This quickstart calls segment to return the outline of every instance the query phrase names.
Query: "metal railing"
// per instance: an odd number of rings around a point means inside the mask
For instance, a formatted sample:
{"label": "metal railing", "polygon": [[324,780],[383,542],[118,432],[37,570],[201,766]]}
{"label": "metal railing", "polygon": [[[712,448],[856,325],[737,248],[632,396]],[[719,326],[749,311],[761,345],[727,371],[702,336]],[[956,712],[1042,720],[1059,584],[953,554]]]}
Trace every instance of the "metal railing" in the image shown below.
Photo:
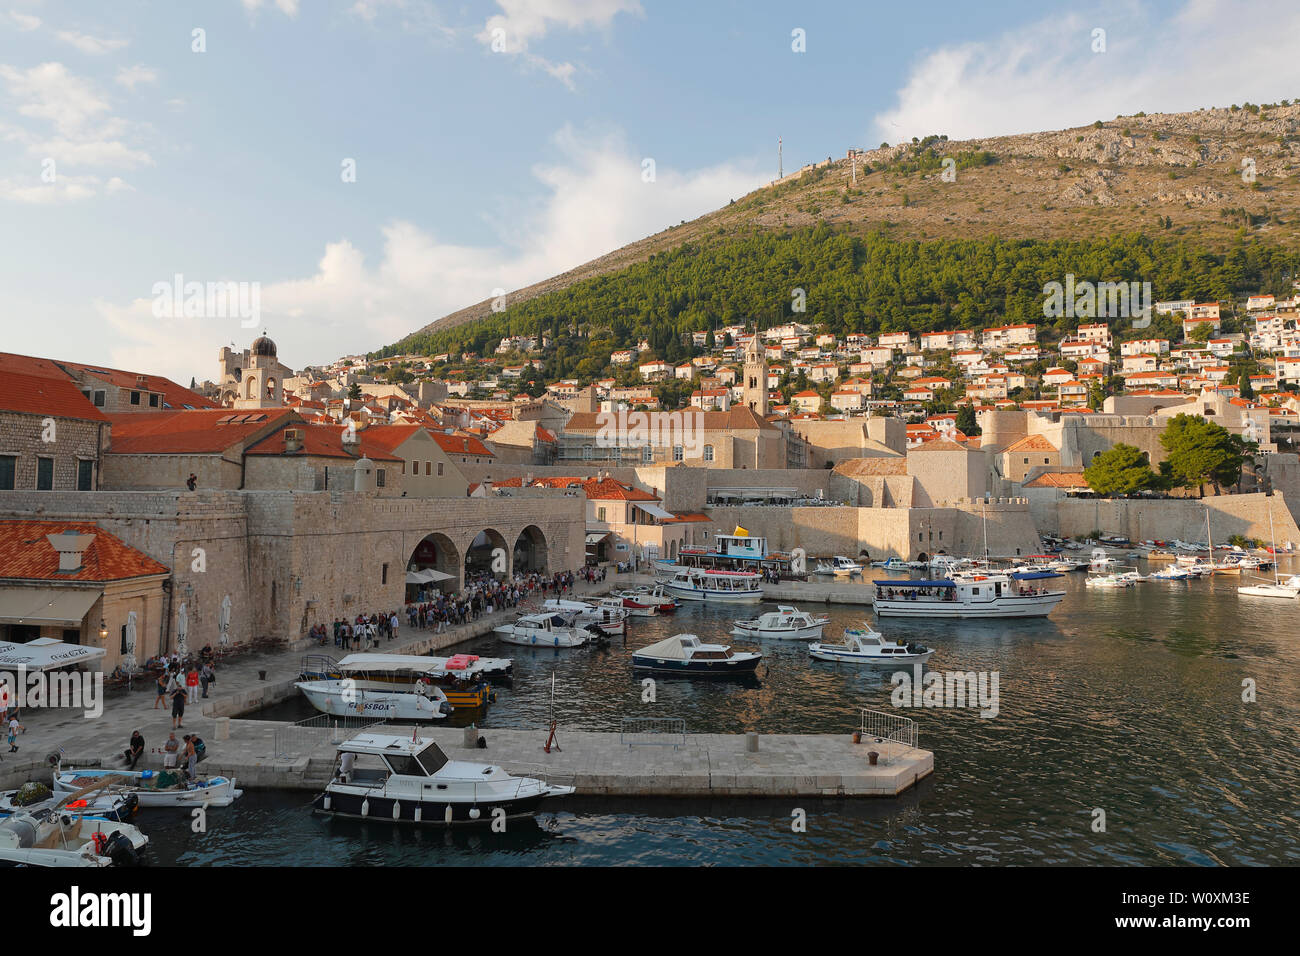
{"label": "metal railing", "polygon": [[888,764],[897,756],[901,756],[903,751],[918,749],[918,736],[917,725],[913,719],[862,707],[861,712],[860,732],[864,743],[890,743],[897,747],[881,747],[879,751],[879,762]]}
{"label": "metal railing", "polygon": [[277,758],[290,758],[305,755],[326,744],[337,744],[358,732],[382,724],[384,721],[365,716],[320,714],[276,729],[274,735],[274,750]]}
{"label": "metal railing", "polygon": [[686,731],[685,719],[680,718],[656,717],[652,718],[624,718],[621,724],[620,743],[629,747],[638,746],[671,746],[676,749],[685,745]]}

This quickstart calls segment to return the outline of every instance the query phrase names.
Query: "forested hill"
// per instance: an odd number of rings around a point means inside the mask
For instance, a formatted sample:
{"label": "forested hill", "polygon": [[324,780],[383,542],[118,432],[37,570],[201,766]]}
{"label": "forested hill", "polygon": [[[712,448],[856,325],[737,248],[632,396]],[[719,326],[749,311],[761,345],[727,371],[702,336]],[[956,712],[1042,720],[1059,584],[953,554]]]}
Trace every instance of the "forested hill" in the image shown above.
{"label": "forested hill", "polygon": [[[836,232],[823,224],[780,235],[763,233],[704,245],[686,244],[609,275],[595,277],[450,330],[418,333],[382,354],[464,352],[487,355],[504,336],[548,334],[573,360],[600,359],[583,369],[562,360],[553,374],[593,374],[606,364],[611,351],[648,339],[660,358],[682,359],[681,334],[754,320],[766,328],[791,318],[835,332],[927,331],[1023,321],[1052,325],[1043,318],[1044,286],[1073,274],[1077,280],[1151,282],[1153,299],[1217,300],[1256,290],[1284,292],[1291,276],[1300,275],[1300,250],[1244,237],[1224,252],[1212,252],[1193,240],[1139,235],[1077,240],[967,240],[899,241],[880,234],[857,237]],[[795,312],[797,289],[803,289],[805,312]],[[1060,332],[1072,331],[1078,320],[1063,317]]]}
{"label": "forested hill", "polygon": [[1283,103],[1125,117],[1062,131],[954,142],[940,136],[838,158],[732,201],[721,209],[631,244],[558,276],[509,293],[505,313],[493,313],[487,300],[437,320],[377,355],[480,348],[494,337],[547,327],[607,329],[615,346],[630,344],[658,318],[680,331],[706,328],[700,321],[775,320],[796,286],[808,292],[808,318],[881,325],[929,319],[942,325],[950,313],[959,324],[1024,318],[1039,311],[1043,282],[1060,281],[1066,272],[1097,281],[1150,280],[1156,298],[1207,297],[1269,286],[1286,256],[1277,250],[1300,248],[1300,104]]}

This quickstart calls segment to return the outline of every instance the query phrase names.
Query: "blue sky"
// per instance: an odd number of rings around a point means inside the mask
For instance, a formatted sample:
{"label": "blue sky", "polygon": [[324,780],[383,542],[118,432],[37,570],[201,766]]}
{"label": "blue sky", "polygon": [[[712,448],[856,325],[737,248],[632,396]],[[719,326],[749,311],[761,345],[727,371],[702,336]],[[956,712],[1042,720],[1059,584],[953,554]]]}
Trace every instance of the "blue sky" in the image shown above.
{"label": "blue sky", "polygon": [[[1000,4],[602,0],[208,0],[199,2],[0,0],[0,349],[198,378],[211,377],[217,348],[256,335],[236,318],[155,316],[154,287],[180,273],[186,281],[258,283],[262,322],[294,368],[383,345],[449,311],[548,276],[720,205],[774,177],[776,136],[784,138],[786,167],[932,132],[964,137],[1067,127],[1142,109],[1149,112],[1300,97],[1300,68],[1285,46],[1300,24],[1295,3],[1141,2],[1074,4],[1012,0]],[[1097,28],[1107,30],[1104,54],[1092,49]],[[795,29],[804,30],[806,51],[792,50]],[[193,30],[204,30],[205,51],[194,52]],[[355,183],[340,176],[347,160],[355,161]],[[655,160],[654,182],[641,176],[646,158]]]}

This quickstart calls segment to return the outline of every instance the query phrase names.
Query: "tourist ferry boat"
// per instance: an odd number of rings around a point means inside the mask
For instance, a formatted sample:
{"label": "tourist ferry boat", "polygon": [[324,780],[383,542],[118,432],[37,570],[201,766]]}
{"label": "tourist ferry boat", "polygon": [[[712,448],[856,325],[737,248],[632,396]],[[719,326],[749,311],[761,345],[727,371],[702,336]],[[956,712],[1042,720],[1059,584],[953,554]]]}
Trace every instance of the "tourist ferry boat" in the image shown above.
{"label": "tourist ferry boat", "polygon": [[1024,572],[960,575],[947,579],[917,580],[875,580],[874,607],[877,616],[896,616],[974,618],[1034,617],[1047,615],[1065,596],[1065,591],[1048,590],[1034,583],[1055,576]]}
{"label": "tourist ferry boat", "polygon": [[309,655],[304,658],[300,681],[352,679],[357,690],[414,692],[424,680],[440,690],[453,708],[471,710],[486,706],[492,698],[486,677],[509,675],[514,662],[507,658],[484,658],[465,654],[443,657],[373,653],[351,654],[339,661],[324,655]]}
{"label": "tourist ferry boat", "polygon": [[556,613],[521,615],[517,620],[496,626],[493,630],[505,642],[518,645],[557,648],[581,647],[591,642],[596,635],[584,628],[572,626],[566,618]]}
{"label": "tourist ferry boat", "polygon": [[615,597],[621,601],[625,609],[634,616],[652,616],[673,613],[680,607],[679,602],[665,591],[663,584],[656,584],[653,588],[643,585],[614,592]]}
{"label": "tourist ferry boat", "polygon": [[865,623],[862,628],[846,629],[839,644],[816,642],[808,644],[810,656],[818,660],[840,663],[883,664],[925,664],[935,651],[923,645],[900,640],[893,642],[886,641],[881,634]]}
{"label": "tourist ferry boat", "polygon": [[191,807],[206,806],[227,807],[244,792],[236,788],[236,779],[218,775],[188,782],[184,778],[180,769],[135,771],[91,768],[87,769],[63,769],[59,767],[54,771],[53,790],[63,794],[74,793],[95,786],[112,787],[122,792],[134,794],[140,807]]}
{"label": "tourist ferry boat", "polygon": [[676,560],[662,559],[655,561],[654,568],[656,580],[663,584],[672,579],[680,568],[688,567],[716,570],[749,571],[753,572],[774,571],[783,579],[807,579],[806,569],[795,569],[792,554],[769,551],[767,539],[762,536],[750,535],[746,529],[737,526],[733,534],[715,534],[714,539],[715,545],[712,549],[689,547],[680,549]]}
{"label": "tourist ferry boat", "polygon": [[496,810],[503,810],[507,818],[533,814],[544,800],[574,794],[574,787],[556,785],[535,776],[514,776],[497,766],[449,759],[437,744],[414,735],[410,737],[367,732],[356,735],[338,747],[337,773],[312,803],[315,813],[384,822],[437,826],[491,824]]}
{"label": "tourist ferry boat", "polygon": [[364,716],[384,720],[430,720],[444,718],[454,710],[442,689],[433,685],[431,680],[419,681],[410,691],[395,689],[360,689],[352,679],[339,680],[299,681],[294,684],[315,708],[323,713],[338,716]]}
{"label": "tourist ferry boat", "polygon": [[756,603],[762,600],[763,592],[758,574],[751,572],[727,571],[711,571],[695,568],[683,568],[678,570],[672,579],[665,584],[665,589],[675,597],[684,600],[718,603]]}
{"label": "tourist ferry boat", "polygon": [[619,598],[602,598],[595,602],[589,602],[561,599],[548,599],[542,604],[543,611],[561,615],[574,627],[588,629],[593,627],[603,634],[613,636],[625,636],[629,613]]}
{"label": "tourist ferry boat", "polygon": [[632,654],[633,669],[697,676],[732,676],[753,674],[763,655],[759,652],[735,652],[727,645],[702,643],[695,634],[680,634],[640,649]]}
{"label": "tourist ferry boat", "polygon": [[821,637],[823,629],[829,621],[828,616],[817,617],[791,606],[779,606],[776,611],[769,611],[752,620],[733,622],[733,634],[744,637],[766,638],[792,640],[810,640]]}

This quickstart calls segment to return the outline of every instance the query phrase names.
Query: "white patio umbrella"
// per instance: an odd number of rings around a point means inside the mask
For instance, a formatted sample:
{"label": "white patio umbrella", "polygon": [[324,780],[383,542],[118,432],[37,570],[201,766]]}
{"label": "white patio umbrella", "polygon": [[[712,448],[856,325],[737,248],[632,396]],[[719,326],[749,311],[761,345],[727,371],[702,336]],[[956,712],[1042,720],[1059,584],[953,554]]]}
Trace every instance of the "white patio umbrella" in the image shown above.
{"label": "white patio umbrella", "polygon": [[188,651],[186,642],[188,631],[188,620],[187,605],[183,602],[179,609],[176,629],[177,643],[176,649],[178,654],[183,658],[187,655]]}
{"label": "white patio umbrella", "polygon": [[231,612],[232,604],[230,596],[226,595],[222,600],[219,619],[219,644],[222,646],[228,646],[230,642],[228,633],[231,620]]}
{"label": "white patio umbrella", "polygon": [[136,650],[137,644],[137,615],[135,611],[130,611],[128,615],[125,630],[125,651],[120,665],[131,675],[137,668]]}

